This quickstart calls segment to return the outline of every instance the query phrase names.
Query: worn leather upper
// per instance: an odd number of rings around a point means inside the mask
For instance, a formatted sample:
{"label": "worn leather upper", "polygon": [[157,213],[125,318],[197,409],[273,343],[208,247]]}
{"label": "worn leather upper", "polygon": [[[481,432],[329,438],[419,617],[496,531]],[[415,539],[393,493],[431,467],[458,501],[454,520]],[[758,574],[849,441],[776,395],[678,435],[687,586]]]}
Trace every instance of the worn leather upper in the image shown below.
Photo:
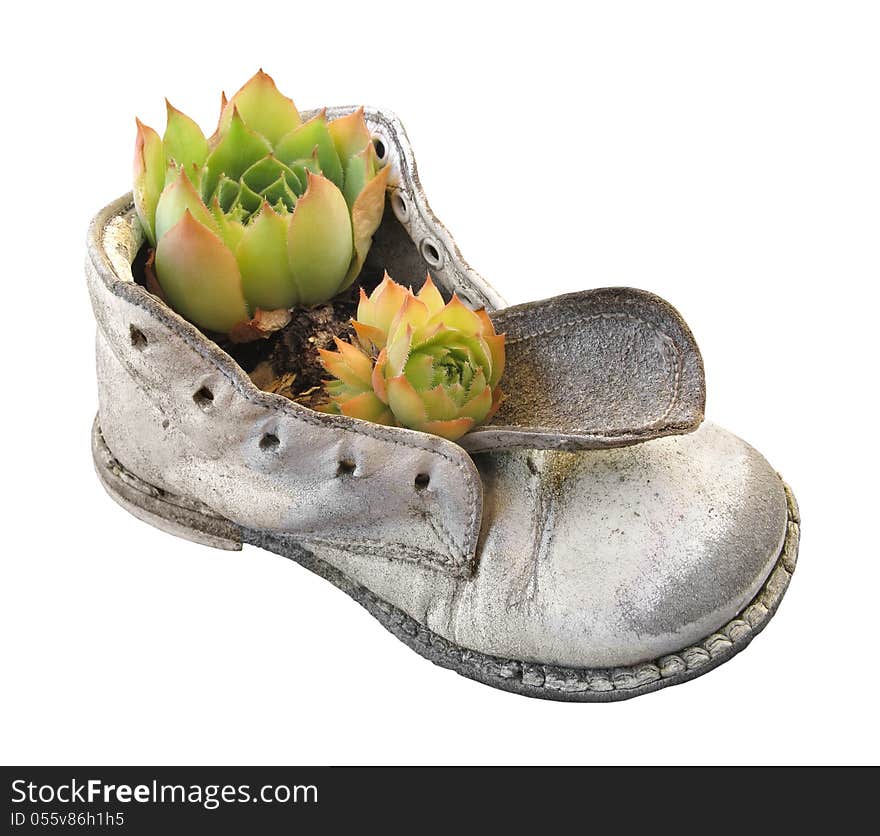
{"label": "worn leather upper", "polygon": [[[785,501],[781,482],[758,453],[721,429],[707,426],[684,436],[702,421],[704,394],[702,363],[691,334],[674,309],[650,294],[623,288],[581,293],[490,314],[511,341],[505,386],[512,394],[491,425],[465,437],[473,455],[457,444],[429,435],[311,411],[279,396],[260,392],[227,354],[132,280],[130,265],[143,239],[126,196],[102,211],[91,226],[87,278],[96,318],[100,430],[114,456],[133,474],[160,489],[196,500],[241,527],[283,533],[448,640],[485,653],[536,662],[584,667],[631,664],[685,646],[730,618],[756,592],[773,564],[785,531]],[[416,193],[408,207],[421,218],[444,258],[435,275],[444,290],[492,303],[493,291],[470,276],[444,230],[431,225]]]}
{"label": "worn leather upper", "polygon": [[763,457],[748,444],[715,425],[705,424],[694,433],[649,441],[632,447],[577,452],[525,451],[480,454],[476,459],[484,484],[484,513],[477,571],[469,580],[440,577],[413,566],[387,561],[380,565],[341,549],[321,549],[315,553],[451,642],[491,655],[539,663],[588,668],[625,666],[652,660],[701,640],[734,617],[752,599],[774,566],[786,533],[787,509],[782,482]]}
{"label": "worn leather upper", "polygon": [[[456,576],[473,572],[482,509],[482,482],[469,455],[457,444],[419,432],[318,413],[280,396],[259,391],[237,364],[199,331],[133,281],[130,266],[142,242],[139,225],[126,197],[107,208],[93,223],[88,270],[89,286],[97,323],[98,380],[102,430],[114,454],[142,478],[162,488],[197,499],[233,521],[249,527],[296,533],[315,542],[342,542],[352,549],[424,564]],[[704,394],[701,359],[689,331],[675,311],[653,295],[627,288],[579,293],[492,314],[509,327],[512,345],[506,371],[509,396],[497,422],[467,439],[473,449],[615,446],[696,427],[702,418]],[[542,324],[554,335],[564,324],[575,345],[543,339]],[[643,403],[640,412],[630,408],[635,400]]]}

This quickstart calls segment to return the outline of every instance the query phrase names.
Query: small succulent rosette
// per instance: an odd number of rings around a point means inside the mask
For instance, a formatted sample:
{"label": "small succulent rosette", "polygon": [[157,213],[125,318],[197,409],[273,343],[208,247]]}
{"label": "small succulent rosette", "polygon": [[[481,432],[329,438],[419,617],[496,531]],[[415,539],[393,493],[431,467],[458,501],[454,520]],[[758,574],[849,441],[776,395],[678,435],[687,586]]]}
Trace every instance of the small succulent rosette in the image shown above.
{"label": "small succulent rosette", "polygon": [[168,104],[168,124],[163,138],[139,121],[133,172],[135,207],[148,242],[155,250],[152,268],[164,299],[180,314],[204,329],[244,340],[262,336],[267,323],[284,324],[288,318],[265,315],[325,302],[351,285],[363,266],[374,233],[381,220],[389,168],[381,168],[362,111],[329,121],[324,110],[304,123],[293,102],[279,92],[270,76],[260,71],[228,101],[222,97],[220,122],[214,135],[207,139],[194,121]]}
{"label": "small succulent rosette", "polygon": [[454,441],[493,416],[503,396],[499,384],[505,366],[504,334],[498,336],[485,310],[472,311],[455,294],[447,305],[429,276],[418,294],[396,283],[387,275],[368,298],[362,288],[356,319],[351,322],[357,337],[357,345],[336,339],[337,352],[321,350],[321,362],[334,379],[324,382],[330,401],[322,411],[428,432]]}

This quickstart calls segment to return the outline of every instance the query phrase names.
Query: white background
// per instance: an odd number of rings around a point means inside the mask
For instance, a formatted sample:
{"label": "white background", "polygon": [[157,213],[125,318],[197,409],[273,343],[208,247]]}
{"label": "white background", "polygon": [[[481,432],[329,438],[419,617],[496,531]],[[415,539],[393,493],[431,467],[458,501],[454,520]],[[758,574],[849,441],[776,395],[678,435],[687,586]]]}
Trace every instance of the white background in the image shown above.
{"label": "white background", "polygon": [[[747,763],[878,762],[877,649],[880,564],[877,529],[877,309],[880,272],[880,30],[876,4],[851,2],[373,3],[336,1],[331,4],[197,4],[172,3],[12,4],[4,13],[2,142],[3,420],[4,532],[0,594],[0,760],[7,763]],[[212,130],[221,87],[230,93],[262,65],[301,108],[362,102],[394,109],[406,125],[432,207],[455,235],[465,257],[512,303],[595,286],[632,285],[660,293],[680,309],[701,344],[708,377],[708,417],[757,445],[797,491],[804,520],[800,565],[777,618],[744,654],[701,679],[623,704],[572,706],[525,699],[486,688],[421,660],[337,589],[286,560],[254,549],[229,554],[177,540],[129,517],[104,494],[92,470],[88,434],[96,405],[91,316],[82,270],[87,220],[104,204],[129,189],[135,115],[162,130],[165,97]]]}

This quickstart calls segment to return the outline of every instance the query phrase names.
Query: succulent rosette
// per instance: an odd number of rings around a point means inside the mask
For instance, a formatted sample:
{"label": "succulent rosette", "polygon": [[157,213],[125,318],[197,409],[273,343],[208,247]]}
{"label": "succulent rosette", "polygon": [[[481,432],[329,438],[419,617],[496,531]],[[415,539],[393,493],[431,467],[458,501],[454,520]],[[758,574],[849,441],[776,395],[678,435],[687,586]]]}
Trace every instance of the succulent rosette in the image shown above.
{"label": "succulent rosette", "polygon": [[134,201],[146,238],[155,250],[153,271],[166,301],[183,316],[205,329],[245,339],[260,335],[256,315],[325,302],[352,284],[361,269],[382,216],[388,169],[380,167],[362,109],[331,121],[323,110],[304,123],[292,100],[281,94],[270,77],[260,70],[228,101],[222,96],[220,120],[215,134],[207,139],[194,121],[169,104],[167,127],[163,138],[139,121],[134,164]]}
{"label": "succulent rosette", "polygon": [[321,350],[321,362],[334,379],[324,382],[330,400],[323,411],[418,430],[455,440],[494,415],[503,395],[499,387],[505,360],[504,335],[498,335],[485,310],[471,311],[454,293],[450,302],[446,304],[429,275],[417,295],[391,280],[388,274],[368,298],[362,289],[356,319],[351,322],[357,336],[357,345],[336,339],[337,352]]}

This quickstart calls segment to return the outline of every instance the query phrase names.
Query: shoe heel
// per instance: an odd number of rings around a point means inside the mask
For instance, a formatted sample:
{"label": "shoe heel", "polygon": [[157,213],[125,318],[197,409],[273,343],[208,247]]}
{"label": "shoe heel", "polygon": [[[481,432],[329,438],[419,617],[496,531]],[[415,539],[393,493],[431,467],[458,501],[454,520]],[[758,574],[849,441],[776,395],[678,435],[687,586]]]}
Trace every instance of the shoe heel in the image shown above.
{"label": "shoe heel", "polygon": [[102,435],[97,416],[92,431],[92,449],[94,464],[99,478],[107,493],[122,507],[137,518],[163,531],[196,543],[224,550],[242,550],[241,532],[238,526],[215,513],[200,503],[162,490],[145,482],[125,469],[113,455]]}

